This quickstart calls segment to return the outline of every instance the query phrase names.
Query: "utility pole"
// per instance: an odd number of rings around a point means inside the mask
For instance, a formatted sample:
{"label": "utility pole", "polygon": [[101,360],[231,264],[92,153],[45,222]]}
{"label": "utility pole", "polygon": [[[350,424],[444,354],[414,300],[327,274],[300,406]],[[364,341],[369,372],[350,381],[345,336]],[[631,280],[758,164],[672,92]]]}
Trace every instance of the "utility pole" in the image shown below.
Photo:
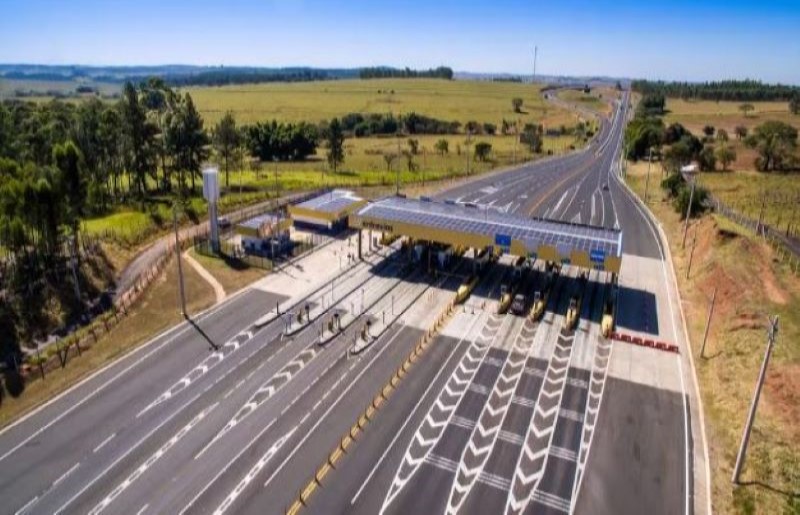
{"label": "utility pole", "polygon": [[536,79],[535,80],[536,74],[537,63],[538,51],[538,46],[534,46],[534,59],[533,72],[532,83],[536,84],[535,83]]}
{"label": "utility pole", "polygon": [[652,147],[650,147],[649,150],[648,164],[646,180],[646,185],[644,198],[644,202],[647,203],[648,199],[648,193],[649,187],[650,175],[652,160]]}
{"label": "utility pole", "polygon": [[467,176],[469,176],[471,172],[470,170],[471,162],[470,154],[471,140],[471,130],[468,130],[467,133],[466,155],[467,163]]}
{"label": "utility pole", "polygon": [[685,221],[683,236],[682,244],[682,248],[685,248],[686,239],[691,211],[696,181],[697,180],[693,179],[692,184],[689,201],[686,214]]}
{"label": "utility pole", "polygon": [[279,199],[279,193],[278,170],[278,160],[277,155],[274,159],[275,167],[274,171],[275,193],[275,207],[276,215],[280,220]]}
{"label": "utility pole", "polygon": [[[400,192],[400,164],[398,163],[396,170],[396,196],[399,196]],[[401,155],[400,144],[400,136],[398,132],[397,143],[397,149],[398,161]],[[371,247],[371,242],[370,245]]]}
{"label": "utility pole", "polygon": [[179,282],[180,304],[180,312],[183,317],[187,317],[186,301],[185,297],[184,280],[182,271],[182,267],[180,250],[181,250],[178,230],[177,215],[177,205],[173,205],[173,223],[175,238],[175,249]]}
{"label": "utility pole", "polygon": [[696,238],[697,234],[696,233],[696,229],[695,229],[693,237],[692,245],[690,253],[690,256],[687,268],[686,277],[687,281],[689,279],[691,267],[692,266],[693,256],[696,245]]}
{"label": "utility pole", "polygon": [[704,350],[706,345],[707,339],[709,333],[710,325],[714,309],[717,290],[715,286],[712,296],[711,303],[709,310],[706,324],[704,332],[703,343],[702,341],[700,356],[704,358]]}
{"label": "utility pole", "polygon": [[744,462],[750,435],[756,411],[764,381],[768,364],[775,341],[778,330],[778,321],[779,317],[776,315],[769,320],[768,339],[767,346],[747,419],[743,434],[741,443],[733,473],[732,480],[732,484],[738,484],[740,475]]}

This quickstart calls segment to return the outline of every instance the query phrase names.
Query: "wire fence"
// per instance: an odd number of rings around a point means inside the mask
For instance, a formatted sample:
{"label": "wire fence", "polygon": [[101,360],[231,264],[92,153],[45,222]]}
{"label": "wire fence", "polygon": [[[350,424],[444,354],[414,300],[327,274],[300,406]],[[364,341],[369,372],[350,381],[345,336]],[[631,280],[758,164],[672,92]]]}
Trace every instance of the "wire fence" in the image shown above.
{"label": "wire fence", "polygon": [[[707,203],[716,213],[735,223],[752,231],[757,235],[761,237],[775,249],[781,263],[786,265],[795,274],[800,274],[800,239],[796,238],[797,230],[795,226],[788,224],[785,232],[763,221],[763,214],[757,218],[753,218],[733,208],[709,192]],[[683,178],[688,184],[690,180],[684,173]]]}

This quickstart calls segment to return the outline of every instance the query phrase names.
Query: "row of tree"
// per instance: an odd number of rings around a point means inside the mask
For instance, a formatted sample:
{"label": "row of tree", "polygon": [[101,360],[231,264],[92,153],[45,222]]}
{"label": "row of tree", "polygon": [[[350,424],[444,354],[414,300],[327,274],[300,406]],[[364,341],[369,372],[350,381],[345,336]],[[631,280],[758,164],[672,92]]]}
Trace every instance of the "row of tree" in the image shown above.
{"label": "row of tree", "polygon": [[700,83],[636,80],[631,83],[632,90],[647,95],[654,94],[674,98],[722,101],[788,101],[800,95],[800,87],[778,84],[767,84],[753,80],[732,80]]}
{"label": "row of tree", "polygon": [[361,68],[359,72],[359,78],[363,79],[386,78],[434,78],[452,80],[454,75],[453,70],[445,66],[439,66],[439,67],[426,70],[416,70],[408,68],[376,67]]}
{"label": "row of tree", "polygon": [[[626,127],[625,136],[626,155],[628,159],[661,158],[666,168],[675,173],[683,166],[693,162],[697,163],[701,171],[711,171],[716,169],[718,162],[725,171],[737,158],[736,150],[731,146],[729,133],[724,129],[717,130],[711,125],[704,126],[702,139],[694,135],[680,123],[674,123],[666,126],[662,118],[651,114],[653,109],[640,106],[635,117]],[[737,126],[734,131],[735,136],[747,146],[756,150],[758,155],[754,163],[756,169],[766,172],[796,170],[800,164],[797,154],[798,130],[782,121],[770,120],[754,128],[751,134],[744,125]]]}

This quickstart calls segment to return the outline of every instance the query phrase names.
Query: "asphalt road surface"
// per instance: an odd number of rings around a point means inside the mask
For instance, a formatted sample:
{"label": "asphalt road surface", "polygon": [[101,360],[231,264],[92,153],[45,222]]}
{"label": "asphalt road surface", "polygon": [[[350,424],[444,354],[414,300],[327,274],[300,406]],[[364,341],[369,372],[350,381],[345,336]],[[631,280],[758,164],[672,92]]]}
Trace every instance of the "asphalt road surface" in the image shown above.
{"label": "asphalt road surface", "polygon": [[[462,280],[459,274],[434,280],[415,271],[403,276],[399,261],[375,255],[369,261],[335,273],[323,269],[305,298],[291,289],[248,289],[188,323],[181,324],[116,362],[0,434],[0,510],[4,513],[283,513],[356,418],[403,361]],[[497,265],[480,284],[469,311],[459,312],[414,368],[373,423],[311,500],[309,513],[509,512],[678,513],[688,498],[684,400],[677,393],[610,377],[611,345],[596,334],[608,280],[593,272],[586,283],[567,267],[555,282],[545,318],[538,323],[492,310],[506,267]],[[620,147],[626,102],[621,102],[611,120],[601,119],[600,133],[587,149],[559,158],[551,158],[442,192],[439,197],[488,205],[508,212],[623,229],[625,254],[662,260],[654,230],[612,172]],[[390,294],[398,313],[368,349],[357,355],[347,353],[357,336],[355,324],[322,347],[313,326],[286,338],[281,318],[260,327],[256,322],[278,302],[326,303],[330,275],[337,278],[336,310],[366,311],[362,316],[386,316],[365,306],[385,305]],[[561,330],[570,296],[583,296],[581,329],[573,332]],[[526,294],[542,287],[547,279],[539,264],[524,286]],[[296,268],[312,278],[311,265],[301,259]]]}

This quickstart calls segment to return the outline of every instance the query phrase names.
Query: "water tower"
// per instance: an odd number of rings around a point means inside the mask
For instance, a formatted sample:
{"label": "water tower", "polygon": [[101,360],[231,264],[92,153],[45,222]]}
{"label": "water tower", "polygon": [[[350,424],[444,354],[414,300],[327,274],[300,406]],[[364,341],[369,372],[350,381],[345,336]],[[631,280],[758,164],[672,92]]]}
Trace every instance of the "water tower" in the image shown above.
{"label": "water tower", "polygon": [[203,195],[208,203],[209,213],[210,235],[211,248],[213,252],[218,253],[220,249],[219,238],[219,232],[217,214],[217,204],[219,197],[219,180],[218,182],[219,173],[218,168],[214,166],[209,166],[204,168],[202,172],[203,178]]}

